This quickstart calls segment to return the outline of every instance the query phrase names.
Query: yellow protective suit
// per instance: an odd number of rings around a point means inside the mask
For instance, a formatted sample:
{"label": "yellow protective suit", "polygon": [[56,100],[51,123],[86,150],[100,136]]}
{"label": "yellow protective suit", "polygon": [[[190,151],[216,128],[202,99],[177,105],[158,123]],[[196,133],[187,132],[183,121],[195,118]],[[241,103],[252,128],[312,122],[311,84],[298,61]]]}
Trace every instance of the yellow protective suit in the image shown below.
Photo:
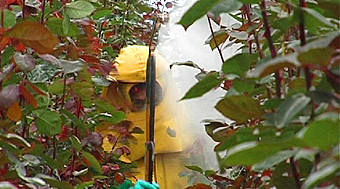
{"label": "yellow protective suit", "polygon": [[[180,127],[184,127],[187,123],[185,109],[177,103],[178,99],[178,93],[171,76],[167,62],[156,52],[156,63],[157,67],[156,78],[162,89],[163,99],[156,107],[155,132],[156,169],[156,179],[162,189],[181,189],[187,186],[186,178],[179,178],[178,173],[185,170],[184,163],[184,158],[180,152],[186,147],[182,145],[184,140],[191,140],[181,136]],[[145,83],[146,79],[146,65],[148,54],[148,47],[144,46],[130,46],[121,50],[119,57],[115,60],[118,71],[112,71],[108,79],[114,82],[119,82],[122,89],[123,95],[116,95],[115,87],[112,83],[104,92],[103,97],[114,105],[122,105],[122,101],[130,101],[126,104],[132,103],[129,97],[129,92],[133,86],[139,83]],[[146,152],[145,145],[146,138],[145,134],[133,134],[138,140],[137,144],[130,143],[131,154],[127,157],[129,161],[138,161],[138,170],[140,174],[137,175],[138,179],[144,179],[144,157]],[[146,111],[131,111],[127,110],[127,119],[133,122],[134,126],[137,126],[146,131]],[[110,133],[113,134],[113,131],[104,126],[98,128],[98,131],[105,135]],[[113,145],[104,139],[103,148],[109,152]]]}

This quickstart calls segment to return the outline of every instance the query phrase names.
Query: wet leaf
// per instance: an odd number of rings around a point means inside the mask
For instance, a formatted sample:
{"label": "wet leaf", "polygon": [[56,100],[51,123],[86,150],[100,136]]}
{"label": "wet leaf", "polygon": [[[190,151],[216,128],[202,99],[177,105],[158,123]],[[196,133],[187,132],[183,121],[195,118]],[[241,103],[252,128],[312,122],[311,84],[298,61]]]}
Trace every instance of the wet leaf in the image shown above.
{"label": "wet leaf", "polygon": [[85,126],[81,119],[78,118],[73,114],[67,110],[63,109],[59,111],[68,118],[74,125],[78,127],[82,130],[85,130]]}
{"label": "wet leaf", "polygon": [[22,115],[21,107],[20,107],[18,102],[14,102],[8,109],[6,113],[6,116],[10,119],[15,122],[19,121],[21,119]]}
{"label": "wet leaf", "polygon": [[230,58],[225,61],[222,66],[222,70],[223,72],[229,74],[236,74],[242,77],[245,76],[246,71],[248,71],[252,62],[257,62],[258,56],[259,55],[253,54],[244,53],[240,54],[237,54]]}
{"label": "wet leaf", "polygon": [[222,13],[227,13],[238,10],[244,5],[242,3],[236,0],[229,0],[227,1],[223,1],[217,4],[211,8],[209,12],[210,12],[215,15],[216,18],[218,16]]}
{"label": "wet leaf", "polygon": [[82,70],[83,69],[85,65],[82,61],[78,60],[76,61],[72,61],[64,60],[60,59],[61,66],[64,71],[66,74],[71,73],[77,72]]}
{"label": "wet leaf", "polygon": [[252,166],[252,170],[258,172],[263,171],[267,169],[269,169],[274,166],[288,159],[293,156],[297,153],[297,150],[283,150],[285,151],[281,151],[275,154],[274,155],[267,158],[262,162],[254,165]]}
{"label": "wet leaf", "polygon": [[325,66],[329,65],[334,52],[334,49],[332,48],[314,48],[316,49],[311,49],[306,52],[303,52],[298,55],[298,59],[302,65],[316,65]]}
{"label": "wet leaf", "polygon": [[6,32],[5,32],[4,36],[17,39],[21,42],[26,46],[33,48],[37,53],[43,54],[47,54],[52,53],[54,48],[59,42],[59,40],[55,34],[54,34],[45,27],[39,23],[37,22],[28,21],[24,21],[19,23],[18,23],[12,28]]}
{"label": "wet leaf", "polygon": [[219,77],[219,73],[215,72],[211,72],[213,73],[210,73],[197,83],[192,87],[189,90],[185,95],[185,96],[181,98],[181,100],[195,98],[202,96],[209,91],[214,88],[219,86],[219,84],[224,80],[217,77]]}
{"label": "wet leaf", "polygon": [[278,110],[275,114],[274,119],[274,125],[279,128],[289,125],[294,117],[307,106],[311,99],[308,97],[302,94],[298,94],[286,99],[285,100],[285,101],[281,103],[282,104],[279,106]]}
{"label": "wet leaf", "polygon": [[244,123],[248,121],[250,119],[262,118],[264,112],[258,102],[252,98],[248,96],[228,96],[218,102],[215,107],[217,110],[225,116],[233,120],[234,120],[238,123]]}
{"label": "wet leaf", "polygon": [[47,110],[40,110],[36,111],[37,118],[36,119],[36,124],[38,128],[38,130],[41,134],[45,134],[49,136],[53,136],[62,132],[61,119],[58,113],[53,111]]}
{"label": "wet leaf", "polygon": [[71,18],[83,18],[90,15],[95,10],[94,6],[90,3],[86,1],[80,0],[78,1],[72,2],[65,5],[65,10],[67,15]]}
{"label": "wet leaf", "polygon": [[184,28],[185,30],[197,20],[206,14],[207,14],[208,11],[217,4],[223,1],[224,0],[202,0],[198,1],[187,11],[185,13],[182,17],[178,24],[181,24]]}
{"label": "wet leaf", "polygon": [[334,113],[325,113],[327,114],[323,114],[316,118],[316,120],[309,125],[307,130],[304,135],[303,138],[304,141],[311,146],[315,147],[319,147],[320,149],[325,150],[331,149],[331,148],[339,143],[340,133],[339,135],[340,131],[339,127],[340,123],[339,115]]}
{"label": "wet leaf", "polygon": [[276,71],[286,67],[297,67],[301,66],[301,64],[297,59],[297,54],[289,54],[289,55],[278,57],[271,59],[263,63],[258,66],[253,70],[249,71],[247,75],[248,78],[261,78],[265,76],[273,73],[276,72]]}
{"label": "wet leaf", "polygon": [[181,66],[182,66],[182,65],[191,67],[196,68],[201,70],[201,68],[195,63],[191,61],[188,61],[184,62],[177,62],[170,64],[170,70],[174,65]]}
{"label": "wet leaf", "polygon": [[71,142],[72,147],[78,151],[82,150],[82,145],[80,141],[76,136],[73,135],[69,137],[69,138]]}
{"label": "wet leaf", "polygon": [[3,189],[18,189],[16,186],[11,183],[7,181],[4,181],[0,182],[0,188]]}
{"label": "wet leaf", "polygon": [[102,168],[100,164],[96,158],[91,154],[87,152],[83,152],[83,154],[86,158],[91,164],[91,167],[95,169],[97,172],[102,173]]}
{"label": "wet leaf", "polygon": [[330,178],[339,172],[340,168],[339,164],[338,163],[334,163],[336,164],[326,166],[321,169],[316,171],[309,175],[309,176],[304,183],[301,188],[304,189],[309,189],[314,187]]}

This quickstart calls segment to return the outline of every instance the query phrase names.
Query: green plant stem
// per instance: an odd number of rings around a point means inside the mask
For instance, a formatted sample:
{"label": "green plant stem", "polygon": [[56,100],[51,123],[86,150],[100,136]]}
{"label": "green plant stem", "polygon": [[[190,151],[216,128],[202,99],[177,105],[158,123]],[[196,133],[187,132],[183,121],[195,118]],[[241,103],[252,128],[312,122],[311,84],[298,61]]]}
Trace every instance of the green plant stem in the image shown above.
{"label": "green plant stem", "polygon": [[46,0],[43,0],[42,4],[42,8],[41,12],[42,10],[41,20],[41,24],[45,23],[44,22],[45,6],[46,1],[45,3]]}
{"label": "green plant stem", "polygon": [[291,157],[290,159],[290,163],[292,170],[292,171],[296,185],[296,188],[299,189],[301,188],[301,184],[300,177],[296,164],[294,160],[294,157]]}
{"label": "green plant stem", "polygon": [[225,62],[222,52],[217,43],[216,36],[215,38],[214,32],[212,26],[211,20],[207,14],[207,17],[209,25],[210,31],[212,36],[217,49],[218,49],[219,54],[223,65],[224,61]]}
{"label": "green plant stem", "polygon": [[[265,30],[265,35],[268,41],[269,46],[271,54],[271,57],[274,58],[277,56],[277,52],[274,45],[273,40],[271,36],[270,27],[266,9],[266,5],[265,0],[263,0],[261,4],[262,14]],[[281,84],[283,79],[282,74],[282,70],[279,70],[275,72],[276,86],[276,96],[279,98],[281,98],[282,94],[282,86]]]}
{"label": "green plant stem", "polygon": [[[252,34],[254,37],[258,52],[261,59],[265,58],[265,56],[264,55],[258,39],[258,35],[256,34],[255,29],[252,32]],[[245,5],[246,14],[248,19],[248,23],[250,27],[254,25],[253,24],[251,20],[250,9],[250,5]]]}

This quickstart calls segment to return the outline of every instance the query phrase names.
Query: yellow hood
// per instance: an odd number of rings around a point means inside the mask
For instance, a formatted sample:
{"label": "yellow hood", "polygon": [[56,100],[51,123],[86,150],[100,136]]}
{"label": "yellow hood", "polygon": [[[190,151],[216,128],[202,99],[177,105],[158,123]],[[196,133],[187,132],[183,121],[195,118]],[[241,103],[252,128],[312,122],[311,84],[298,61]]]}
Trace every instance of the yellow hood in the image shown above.
{"label": "yellow hood", "polygon": [[[178,152],[183,150],[182,145],[182,141],[180,136],[179,125],[186,125],[185,111],[182,106],[177,103],[178,97],[178,92],[171,77],[167,62],[161,56],[156,53],[157,76],[156,77],[157,81],[161,86],[163,90],[163,100],[156,108],[156,122],[155,137],[156,153]],[[145,82],[146,78],[146,65],[148,54],[148,47],[142,46],[129,46],[129,47],[122,49],[120,55],[116,60],[118,72],[111,72],[108,79],[112,81],[118,81],[123,82],[123,95],[119,96],[112,92],[113,88],[109,87],[104,91],[103,97],[114,105],[118,103],[116,102],[127,100],[130,102],[128,98],[128,93],[133,83]],[[145,144],[146,138],[145,134],[133,134],[138,140],[138,144],[130,144],[131,153],[128,157],[132,162],[145,156]],[[127,112],[127,119],[133,122],[135,127],[136,125],[146,132],[146,111],[141,111],[139,112]],[[97,129],[103,134],[115,134],[108,127],[102,126]],[[109,152],[113,146],[108,141],[104,140],[103,148]]]}

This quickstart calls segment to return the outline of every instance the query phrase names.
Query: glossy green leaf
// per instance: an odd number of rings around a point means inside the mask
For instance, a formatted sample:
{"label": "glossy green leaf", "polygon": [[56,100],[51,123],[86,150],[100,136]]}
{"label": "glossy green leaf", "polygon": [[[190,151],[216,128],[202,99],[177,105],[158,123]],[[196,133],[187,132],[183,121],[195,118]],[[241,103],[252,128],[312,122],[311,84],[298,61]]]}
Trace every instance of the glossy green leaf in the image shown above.
{"label": "glossy green leaf", "polygon": [[235,89],[239,92],[250,92],[254,89],[255,85],[255,83],[250,81],[243,81],[239,79],[234,79],[233,81],[233,85],[234,89]]}
{"label": "glossy green leaf", "polygon": [[223,151],[232,148],[232,147],[245,142],[254,141],[258,141],[259,137],[258,135],[253,135],[254,129],[248,128],[244,128],[236,131],[231,137],[225,138],[225,140],[215,147],[215,151]]}
{"label": "glossy green leaf", "polygon": [[329,65],[335,49],[327,47],[329,48],[319,48],[311,49],[306,52],[303,52],[298,55],[298,59],[302,65],[316,65],[325,66]]}
{"label": "glossy green leaf", "polygon": [[340,167],[339,163],[334,163],[314,172],[310,175],[309,176],[304,183],[301,188],[304,189],[310,189],[316,186],[321,183],[322,183],[328,179],[329,179],[339,172],[340,168]]}
{"label": "glossy green leaf", "polygon": [[84,82],[77,82],[75,83],[74,83],[70,86],[75,93],[80,96],[84,99],[90,99],[93,94],[93,85],[92,83]]}
{"label": "glossy green leaf", "polygon": [[45,82],[53,77],[56,73],[61,71],[61,68],[58,67],[49,63],[44,63],[36,66],[35,69],[28,73],[27,72],[27,76],[30,82],[34,83],[38,83]]}
{"label": "glossy green leaf", "polygon": [[[3,10],[4,16],[4,21],[3,19],[4,28],[9,28],[13,27],[16,23],[16,18],[15,14],[11,11],[7,9],[5,9]],[[2,14],[0,14],[0,20],[2,20]]]}
{"label": "glossy green leaf", "polygon": [[78,139],[79,138],[73,135],[69,137],[69,138],[71,142],[72,147],[78,151],[82,150],[82,146],[81,141]]}
{"label": "glossy green leaf", "polygon": [[69,27],[67,31],[63,28],[67,27],[64,24],[64,19],[61,19],[53,17],[54,18],[50,18],[47,22],[47,26],[52,32],[61,36],[70,37],[74,37],[78,36],[79,32],[79,30],[76,24],[72,22],[69,21]]}
{"label": "glossy green leaf", "polygon": [[246,142],[235,146],[229,150],[227,156],[224,160],[224,165],[253,165],[262,161],[278,152],[280,150],[277,148],[271,148],[268,146],[259,145],[257,142],[253,141],[251,142]]}
{"label": "glossy green leaf", "polygon": [[53,136],[57,134],[61,133],[62,129],[61,123],[61,119],[58,113],[53,111],[47,110],[38,110],[36,111],[37,119],[36,117],[36,122],[38,129],[38,130],[41,134],[45,134],[49,136]]}
{"label": "glossy green leaf", "polygon": [[318,147],[323,150],[327,150],[331,148],[339,143],[340,135],[340,131],[339,127],[340,123],[339,115],[334,113],[327,113],[321,115],[313,122],[309,125],[307,130],[304,135],[303,139],[309,145],[314,147]]}
{"label": "glossy green leaf", "polygon": [[219,78],[219,73],[215,72],[211,72],[213,73],[210,73],[197,83],[192,87],[189,90],[181,100],[195,98],[203,96],[204,94],[208,92],[212,89],[219,86],[219,85],[223,80]]}
{"label": "glossy green leaf", "polygon": [[230,12],[239,10],[243,5],[242,3],[236,0],[230,0],[226,1],[223,1],[219,3],[212,7],[210,11],[209,12],[213,13],[216,17],[220,15],[222,13],[228,13]]}
{"label": "glossy green leaf", "polygon": [[242,77],[246,75],[245,74],[249,69],[252,62],[256,62],[259,55],[255,54],[241,53],[243,54],[237,54],[225,61],[222,66],[222,70],[224,73],[231,74],[236,74]]}
{"label": "glossy green leaf", "polygon": [[196,171],[200,173],[203,173],[203,171],[201,167],[195,166],[185,166],[186,168],[191,170]]}
{"label": "glossy green leaf", "polygon": [[86,1],[80,0],[78,1],[72,2],[65,5],[65,10],[67,15],[71,18],[83,18],[90,15],[94,10],[95,12],[95,7],[90,3]]}
{"label": "glossy green leaf", "polygon": [[297,59],[297,54],[289,54],[289,55],[278,57],[271,59],[261,64],[255,68],[255,69],[248,72],[247,77],[252,78],[260,78],[276,72],[276,71],[286,67],[297,67],[301,66],[301,64]]}
{"label": "glossy green leaf", "polygon": [[91,164],[92,168],[94,168],[97,172],[102,173],[102,168],[100,164],[96,158],[91,154],[87,152],[83,152],[83,154],[86,158]]}
{"label": "glossy green leaf", "polygon": [[306,96],[301,94],[298,94],[286,99],[285,100],[285,101],[281,103],[281,104],[278,109],[279,110],[275,113],[274,120],[274,125],[279,128],[281,128],[288,125],[297,114],[307,106],[311,99],[310,98]]}
{"label": "glossy green leaf", "polygon": [[250,119],[262,118],[264,112],[258,102],[252,98],[248,96],[228,96],[223,99],[219,101],[215,107],[217,110],[225,116],[233,120],[234,120],[238,123],[244,123],[248,121]]}
{"label": "glossy green leaf", "polygon": [[108,16],[114,13],[113,12],[112,10],[100,10],[98,11],[97,11],[92,15],[93,19],[97,20],[103,17]]}
{"label": "glossy green leaf", "polygon": [[83,130],[85,129],[85,126],[83,122],[73,114],[67,110],[63,109],[59,111],[68,118],[74,125],[75,126],[76,126]]}
{"label": "glossy green leaf", "polygon": [[274,166],[288,159],[293,156],[297,153],[297,150],[283,150],[285,151],[281,151],[275,154],[274,155],[267,158],[262,162],[260,163],[258,163],[252,166],[252,170],[258,172],[263,171],[267,169],[269,169]]}
{"label": "glossy green leaf", "polygon": [[182,17],[178,23],[179,24],[181,24],[184,28],[185,30],[197,20],[206,14],[207,14],[208,11],[217,4],[221,2],[223,2],[223,0],[201,0],[194,3],[194,4]]}

